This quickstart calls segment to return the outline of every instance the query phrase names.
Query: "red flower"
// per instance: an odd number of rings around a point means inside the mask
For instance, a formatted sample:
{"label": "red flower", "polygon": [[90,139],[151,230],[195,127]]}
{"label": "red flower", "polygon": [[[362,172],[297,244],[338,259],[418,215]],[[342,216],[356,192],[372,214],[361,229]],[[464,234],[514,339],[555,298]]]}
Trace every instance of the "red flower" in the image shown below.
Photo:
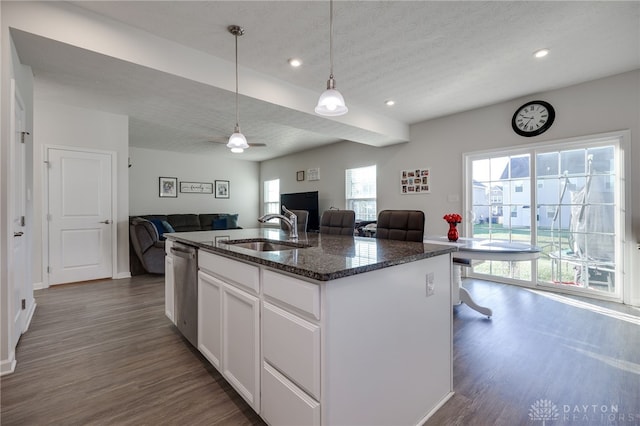
{"label": "red flower", "polygon": [[443,219],[449,223],[461,223],[462,219],[462,216],[456,213],[451,213],[449,214],[445,214],[443,217]]}

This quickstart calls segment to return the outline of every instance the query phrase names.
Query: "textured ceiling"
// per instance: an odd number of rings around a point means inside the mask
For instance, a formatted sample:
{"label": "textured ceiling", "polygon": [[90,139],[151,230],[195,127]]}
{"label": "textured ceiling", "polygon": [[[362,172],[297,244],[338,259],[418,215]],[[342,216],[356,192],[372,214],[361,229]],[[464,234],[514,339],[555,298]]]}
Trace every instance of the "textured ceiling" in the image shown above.
{"label": "textured ceiling", "polygon": [[[334,6],[334,71],[338,87],[352,110],[373,118],[382,116],[408,124],[640,68],[640,2],[526,2],[335,1]],[[131,146],[198,153],[207,152],[229,155],[224,147],[206,141],[226,139],[233,129],[235,94],[224,88],[187,79],[21,31],[11,31],[21,60],[35,71],[37,97],[129,115]],[[246,33],[239,41],[240,84],[242,93],[243,72],[249,70],[269,84],[273,82],[321,94],[328,76],[328,1],[209,1],[73,2],[63,5],[107,23],[130,26],[227,62],[234,62],[234,41],[225,28],[232,23],[244,26]],[[267,147],[249,149],[242,158],[258,161],[345,139],[379,146],[400,141],[365,127],[313,115],[313,100],[306,111],[282,106],[243,95],[240,99],[240,123],[250,142],[267,143]],[[552,50],[544,60],[534,60],[532,53],[543,46]],[[293,70],[286,61],[293,56],[303,59],[303,66]],[[393,109],[383,105],[386,98],[397,101]]]}

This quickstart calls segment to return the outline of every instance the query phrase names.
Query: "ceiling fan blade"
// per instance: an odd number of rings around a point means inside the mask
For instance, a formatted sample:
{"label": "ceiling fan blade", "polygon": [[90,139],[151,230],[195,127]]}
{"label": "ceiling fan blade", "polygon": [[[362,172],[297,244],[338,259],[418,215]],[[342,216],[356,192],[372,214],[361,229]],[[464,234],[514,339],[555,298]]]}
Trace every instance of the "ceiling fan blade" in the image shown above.
{"label": "ceiling fan blade", "polygon": [[[218,138],[212,138],[207,140],[207,142],[218,144],[225,145],[228,143],[228,139]],[[265,147],[268,146],[264,143],[249,143],[249,147]]]}

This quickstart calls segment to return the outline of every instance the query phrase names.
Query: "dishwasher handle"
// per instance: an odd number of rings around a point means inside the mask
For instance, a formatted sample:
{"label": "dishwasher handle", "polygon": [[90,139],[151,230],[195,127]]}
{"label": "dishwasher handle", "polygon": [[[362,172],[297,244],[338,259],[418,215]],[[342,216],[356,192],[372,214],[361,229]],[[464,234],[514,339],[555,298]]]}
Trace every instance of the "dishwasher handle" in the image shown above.
{"label": "dishwasher handle", "polygon": [[196,249],[194,248],[171,247],[171,253],[176,256],[188,259],[195,259],[196,255]]}

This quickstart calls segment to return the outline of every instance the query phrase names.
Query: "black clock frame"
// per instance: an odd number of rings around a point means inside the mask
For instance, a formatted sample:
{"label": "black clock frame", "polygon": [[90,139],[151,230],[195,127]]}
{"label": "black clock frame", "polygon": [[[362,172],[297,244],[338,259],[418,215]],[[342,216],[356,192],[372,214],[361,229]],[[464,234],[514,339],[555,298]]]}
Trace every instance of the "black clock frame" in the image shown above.
{"label": "black clock frame", "polygon": [[[514,114],[511,121],[512,127],[513,129],[518,135],[526,137],[531,137],[539,135],[543,133],[550,128],[553,123],[555,119],[555,110],[552,105],[547,102],[539,100],[534,100],[536,101],[531,101],[524,104],[517,109]],[[549,113],[549,116],[545,124],[541,127],[535,130],[529,132],[521,129],[516,125],[516,119],[519,112],[524,108],[533,104],[540,105],[545,107]]]}

